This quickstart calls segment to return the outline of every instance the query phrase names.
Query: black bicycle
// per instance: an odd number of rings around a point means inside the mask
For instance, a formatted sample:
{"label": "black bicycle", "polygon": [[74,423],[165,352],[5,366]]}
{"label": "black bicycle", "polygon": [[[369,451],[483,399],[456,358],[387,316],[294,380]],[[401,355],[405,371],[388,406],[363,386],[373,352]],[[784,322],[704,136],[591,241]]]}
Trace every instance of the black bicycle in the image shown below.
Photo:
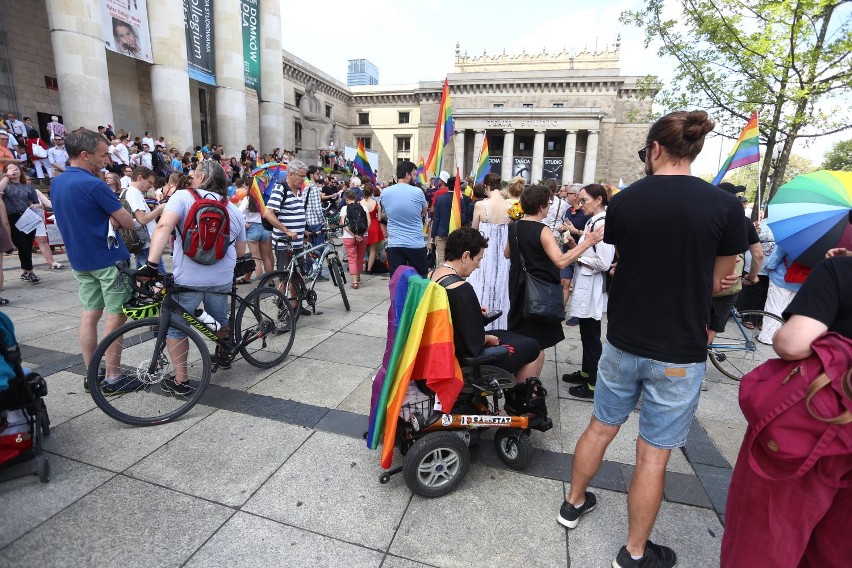
{"label": "black bicycle", "polygon": [[[292,254],[292,243],[287,239],[278,240],[289,252],[290,260],[285,269],[265,273],[259,280],[258,289],[270,288],[279,290],[290,298],[294,316],[297,320],[306,304],[310,307],[312,313],[316,314],[316,305],[318,298],[314,288],[324,261],[327,265],[331,276],[332,283],[338,287],[345,309],[349,312],[350,306],[345,287],[346,281],[341,260],[336,250],[337,246],[334,240],[327,240],[323,243],[307,248],[299,254]],[[327,236],[335,233],[331,228],[320,231]],[[303,269],[305,264],[309,266],[309,270]]]}
{"label": "black bicycle", "polygon": [[[172,296],[177,293],[197,291],[192,288],[177,286],[169,273],[143,283],[135,282],[133,270],[119,268],[133,290],[133,298],[125,306],[125,312],[131,320],[107,335],[97,346],[88,369],[87,386],[97,406],[112,418],[129,425],[148,426],[166,423],[183,415],[199,401],[208,387],[212,373],[219,367],[228,367],[239,354],[254,367],[271,368],[285,360],[292,346],[295,334],[295,321],[286,297],[274,288],[255,288],[244,298],[237,294],[236,277],[230,293],[229,332],[220,338],[215,329],[184,309]],[[217,348],[214,363],[203,337],[214,343]],[[168,338],[169,330],[182,332],[186,338]],[[118,382],[108,383],[106,377],[118,377]]]}

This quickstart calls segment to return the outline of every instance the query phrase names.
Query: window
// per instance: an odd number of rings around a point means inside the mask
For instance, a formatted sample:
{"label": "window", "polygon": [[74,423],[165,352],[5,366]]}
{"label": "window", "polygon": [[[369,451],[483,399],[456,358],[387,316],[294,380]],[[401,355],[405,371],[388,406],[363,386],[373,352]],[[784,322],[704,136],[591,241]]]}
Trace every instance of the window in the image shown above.
{"label": "window", "polygon": [[553,103],[553,108],[564,108],[564,104],[562,103]]}
{"label": "window", "polygon": [[562,149],[562,145],[561,140],[557,137],[552,138],[546,138],[546,151],[559,151]]}
{"label": "window", "polygon": [[300,103],[303,96],[303,93],[299,92],[300,91],[295,91],[295,106],[298,107],[300,106]]}
{"label": "window", "polygon": [[523,103],[522,106],[522,108],[533,108],[533,104],[531,103]]}
{"label": "window", "polygon": [[533,138],[528,136],[519,136],[518,139],[518,148],[520,151],[531,150],[533,146]]}
{"label": "window", "polygon": [[410,112],[399,112],[399,123],[402,124],[406,124],[410,123]]}
{"label": "window", "polygon": [[367,112],[359,112],[358,115],[358,125],[369,125],[369,113]]}
{"label": "window", "polygon": [[397,137],[397,152],[411,152],[411,137]]}
{"label": "window", "polygon": [[332,106],[330,105],[325,105],[325,116],[328,118],[332,118]]}
{"label": "window", "polygon": [[503,108],[504,106],[504,104],[502,103],[494,103],[493,106],[493,108]]}
{"label": "window", "polygon": [[294,129],[295,143],[296,149],[300,149],[302,142],[302,126],[300,120],[295,120],[294,125]]}
{"label": "window", "polygon": [[370,149],[371,147],[371,137],[367,136],[360,136],[356,134],[355,137],[355,144],[353,144],[357,147],[359,139],[363,141],[364,147],[366,149]]}

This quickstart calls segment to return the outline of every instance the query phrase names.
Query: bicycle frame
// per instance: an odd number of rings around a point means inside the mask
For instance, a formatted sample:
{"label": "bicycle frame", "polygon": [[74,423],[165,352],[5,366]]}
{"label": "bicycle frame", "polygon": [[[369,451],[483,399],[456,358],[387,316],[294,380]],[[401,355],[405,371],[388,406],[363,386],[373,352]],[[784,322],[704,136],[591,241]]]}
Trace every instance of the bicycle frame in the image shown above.
{"label": "bicycle frame", "polygon": [[757,345],[750,339],[745,327],[742,325],[742,318],[736,308],[731,308],[730,313],[737,325],[739,332],[745,340],[745,346],[727,343],[716,343],[715,341],[707,346],[707,350],[720,349],[739,351],[754,351]]}

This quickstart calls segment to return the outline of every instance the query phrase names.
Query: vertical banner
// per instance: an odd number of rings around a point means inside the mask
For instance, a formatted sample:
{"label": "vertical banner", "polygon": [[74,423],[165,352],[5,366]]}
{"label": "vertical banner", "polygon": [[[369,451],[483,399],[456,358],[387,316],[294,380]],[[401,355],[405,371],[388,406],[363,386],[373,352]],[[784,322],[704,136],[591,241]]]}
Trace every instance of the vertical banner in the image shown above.
{"label": "vertical banner", "polygon": [[213,6],[213,0],[183,0],[184,8],[184,16],[187,45],[188,73],[190,78],[205,84],[216,85],[215,76],[214,41]]}
{"label": "vertical banner", "polygon": [[259,29],[259,0],[242,0],[242,24],[245,86],[254,90],[260,99],[260,74]]}
{"label": "vertical banner", "polygon": [[542,178],[545,179],[554,179],[561,183],[564,158],[544,158]]}
{"label": "vertical banner", "polygon": [[513,157],[512,177],[517,177],[519,176],[524,178],[526,184],[531,184],[531,158],[527,157]]}
{"label": "vertical banner", "polygon": [[101,0],[101,10],[103,37],[106,47],[111,51],[150,63],[153,63],[146,0],[136,0],[132,2],[125,0]]}
{"label": "vertical banner", "polygon": [[501,174],[502,160],[502,156],[489,156],[490,170],[491,173],[495,173],[499,175]]}

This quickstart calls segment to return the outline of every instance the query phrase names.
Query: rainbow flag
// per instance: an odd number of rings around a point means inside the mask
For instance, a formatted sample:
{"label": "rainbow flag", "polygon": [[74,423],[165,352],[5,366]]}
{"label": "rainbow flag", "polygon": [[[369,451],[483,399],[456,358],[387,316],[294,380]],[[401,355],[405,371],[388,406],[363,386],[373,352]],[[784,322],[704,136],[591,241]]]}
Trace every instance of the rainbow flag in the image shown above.
{"label": "rainbow flag", "polygon": [[425,380],[428,388],[435,392],[444,409],[451,409],[464,384],[461,369],[455,357],[452,322],[446,291],[442,286],[418,275],[409,267],[399,267],[390,282],[391,300],[388,317],[388,336],[383,364],[374,380],[367,444],[373,450],[382,442],[381,466],[386,469],[391,466],[396,434],[397,420],[411,379]]}
{"label": "rainbow flag", "polygon": [[475,183],[483,183],[485,177],[490,171],[489,150],[488,145],[487,134],[484,134],[482,147],[479,158],[477,167],[474,176]]}
{"label": "rainbow flag", "polygon": [[421,156],[417,166],[417,170],[416,174],[418,183],[422,185],[428,184],[428,179],[425,172],[424,161],[422,156]]}
{"label": "rainbow flag", "polygon": [[750,119],[738,139],[734,147],[723,164],[721,169],[711,184],[718,185],[722,180],[728,171],[753,163],[759,162],[760,158],[759,143],[758,112],[754,111]]}
{"label": "rainbow flag", "polygon": [[[261,176],[253,176],[251,186],[248,195],[255,203],[262,216],[265,214],[265,201],[263,197],[263,193],[267,182],[262,181]],[[262,183],[264,187],[260,187]]]}
{"label": "rainbow flag", "polygon": [[452,108],[449,93],[448,80],[445,78],[433,142],[429,157],[425,165],[425,170],[430,175],[437,175],[441,170],[443,153],[444,149],[454,134],[454,130],[452,116]]}
{"label": "rainbow flag", "polygon": [[372,169],[369,162],[362,139],[359,138],[358,143],[358,149],[354,161],[354,168],[362,175],[368,176],[374,184],[376,181],[375,174]]}
{"label": "rainbow flag", "polygon": [[457,166],[456,173],[449,223],[449,234],[462,227],[462,195],[460,187],[460,177],[458,168]]}

